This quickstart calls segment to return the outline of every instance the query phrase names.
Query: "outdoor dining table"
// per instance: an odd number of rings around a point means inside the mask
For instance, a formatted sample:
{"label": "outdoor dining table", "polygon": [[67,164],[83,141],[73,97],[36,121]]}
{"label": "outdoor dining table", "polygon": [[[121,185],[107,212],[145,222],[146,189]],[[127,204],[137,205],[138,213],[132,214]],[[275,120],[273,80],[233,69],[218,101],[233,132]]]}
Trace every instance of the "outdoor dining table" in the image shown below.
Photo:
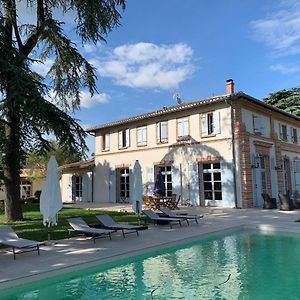
{"label": "outdoor dining table", "polygon": [[158,210],[162,207],[166,207],[172,209],[176,206],[176,201],[173,196],[164,197],[152,196],[148,196],[147,199],[146,203],[144,203],[145,207],[148,208]]}

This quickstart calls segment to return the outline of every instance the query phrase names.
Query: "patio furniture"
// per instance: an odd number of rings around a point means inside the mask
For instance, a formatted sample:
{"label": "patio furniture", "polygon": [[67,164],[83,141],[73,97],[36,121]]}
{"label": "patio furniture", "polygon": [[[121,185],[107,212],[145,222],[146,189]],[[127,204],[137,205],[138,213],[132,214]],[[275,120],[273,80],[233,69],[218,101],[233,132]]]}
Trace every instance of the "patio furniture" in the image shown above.
{"label": "patio furniture", "polygon": [[286,211],[290,211],[294,209],[294,206],[292,201],[290,197],[288,196],[290,195],[284,195],[283,193],[279,193],[278,196],[279,196],[280,206],[280,210]]}
{"label": "patio furniture", "polygon": [[111,216],[107,215],[96,215],[96,217],[103,225],[106,229],[119,230],[121,230],[124,238],[125,238],[125,234],[134,233],[136,233],[138,236],[139,234],[139,230],[144,230],[149,228],[147,226],[143,226],[126,224],[122,224],[115,222],[115,221]]}
{"label": "patio furniture", "polygon": [[172,229],[172,223],[178,223],[181,227],[182,225],[181,223],[182,219],[178,218],[161,217],[154,212],[155,211],[149,210],[142,210],[142,211],[150,220],[155,221],[157,225],[161,225],[167,222],[170,226]]}
{"label": "patio furniture", "polygon": [[293,195],[293,203],[295,208],[298,209],[300,208],[300,195],[298,191],[295,191]]}
{"label": "patio furniture", "polygon": [[0,244],[2,244],[6,246],[12,247],[13,257],[14,255],[14,261],[16,258],[16,254],[18,254],[26,252],[37,251],[39,256],[39,253],[40,255],[39,246],[44,243],[31,240],[20,238],[18,236],[15,232],[12,227],[8,225],[5,225],[0,227]]}
{"label": "patio furniture", "polygon": [[176,205],[176,195],[175,197],[173,196],[177,194],[173,194],[172,196],[159,196],[161,197],[155,196],[143,196],[143,204],[145,208],[149,209],[158,210],[162,207],[167,207],[171,209],[175,209]]}
{"label": "patio furniture", "polygon": [[189,225],[189,220],[194,220],[198,225],[198,219],[203,218],[203,215],[180,215],[175,213],[168,208],[163,208],[159,209],[168,217],[173,218],[178,218],[186,220],[188,225]]}
{"label": "patio furniture", "polygon": [[69,233],[73,231],[77,232],[82,233],[88,236],[92,236],[93,241],[95,244],[95,239],[106,235],[111,239],[111,233],[115,232],[115,230],[102,229],[94,228],[90,227],[82,218],[78,217],[77,218],[73,218],[67,219],[72,229],[69,229]]}
{"label": "patio furniture", "polygon": [[266,209],[273,209],[277,208],[276,198],[271,198],[268,193],[264,193],[260,194],[262,195],[264,202],[263,208]]}

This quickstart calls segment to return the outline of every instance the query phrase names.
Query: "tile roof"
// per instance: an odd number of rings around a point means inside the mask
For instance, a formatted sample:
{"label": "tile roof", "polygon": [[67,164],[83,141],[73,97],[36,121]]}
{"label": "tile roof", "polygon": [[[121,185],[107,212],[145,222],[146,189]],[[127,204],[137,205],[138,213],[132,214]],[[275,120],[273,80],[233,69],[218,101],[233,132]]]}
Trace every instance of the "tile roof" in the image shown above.
{"label": "tile roof", "polygon": [[59,168],[62,170],[71,169],[81,169],[90,167],[94,167],[95,165],[94,159],[90,159],[92,160],[85,161],[81,161],[68,164],[63,165]]}
{"label": "tile roof", "polygon": [[239,98],[243,98],[249,101],[257,104],[264,107],[280,113],[300,121],[300,118],[292,114],[286,112],[248,95],[242,92],[237,92],[237,93],[226,95],[217,96],[206,98],[190,102],[185,102],[180,105],[177,105],[163,108],[158,110],[143,114],[123,119],[95,126],[87,129],[86,132],[94,132],[98,130],[114,127],[125,124],[142,120],[149,119],[154,117],[161,116],[176,112],[187,110],[196,107],[208,105],[213,103],[217,103],[222,102],[228,100],[234,100]]}

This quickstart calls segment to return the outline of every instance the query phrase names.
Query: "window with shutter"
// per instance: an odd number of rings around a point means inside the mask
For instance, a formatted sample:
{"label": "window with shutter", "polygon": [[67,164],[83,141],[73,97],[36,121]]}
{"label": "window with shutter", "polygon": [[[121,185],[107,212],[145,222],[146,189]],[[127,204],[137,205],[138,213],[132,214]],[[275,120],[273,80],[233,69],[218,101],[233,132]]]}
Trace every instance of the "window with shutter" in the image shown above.
{"label": "window with shutter", "polygon": [[130,130],[128,129],[124,129],[126,130],[119,131],[119,149],[123,148],[130,147]]}
{"label": "window with shutter", "polygon": [[168,142],[168,136],[167,125],[167,121],[157,122],[157,143],[164,143]]}
{"label": "window with shutter", "polygon": [[137,145],[139,146],[143,146],[147,145],[147,127],[145,126],[141,127],[138,127],[137,130]]}
{"label": "window with shutter", "polygon": [[291,135],[292,143],[297,144],[298,144],[298,139],[297,128],[291,128]]}
{"label": "window with shutter", "polygon": [[110,149],[110,135],[108,134],[104,134],[103,137],[103,141],[102,150],[107,151]]}
{"label": "window with shutter", "polygon": [[187,117],[185,118],[181,118],[177,120],[177,125],[178,139],[181,139],[189,136],[189,128],[188,119]]}
{"label": "window with shutter", "polygon": [[203,113],[201,116],[201,135],[203,136],[207,136],[211,135],[220,134],[221,132],[220,117],[220,113],[219,111],[215,111],[213,112]]}

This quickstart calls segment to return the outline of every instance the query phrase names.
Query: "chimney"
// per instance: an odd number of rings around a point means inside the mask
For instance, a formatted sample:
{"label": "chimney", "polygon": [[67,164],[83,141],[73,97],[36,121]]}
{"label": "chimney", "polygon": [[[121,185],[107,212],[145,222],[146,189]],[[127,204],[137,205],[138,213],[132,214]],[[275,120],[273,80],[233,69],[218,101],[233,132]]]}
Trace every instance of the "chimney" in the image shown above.
{"label": "chimney", "polygon": [[226,94],[229,95],[234,93],[234,81],[232,79],[228,79],[227,81],[226,79]]}

